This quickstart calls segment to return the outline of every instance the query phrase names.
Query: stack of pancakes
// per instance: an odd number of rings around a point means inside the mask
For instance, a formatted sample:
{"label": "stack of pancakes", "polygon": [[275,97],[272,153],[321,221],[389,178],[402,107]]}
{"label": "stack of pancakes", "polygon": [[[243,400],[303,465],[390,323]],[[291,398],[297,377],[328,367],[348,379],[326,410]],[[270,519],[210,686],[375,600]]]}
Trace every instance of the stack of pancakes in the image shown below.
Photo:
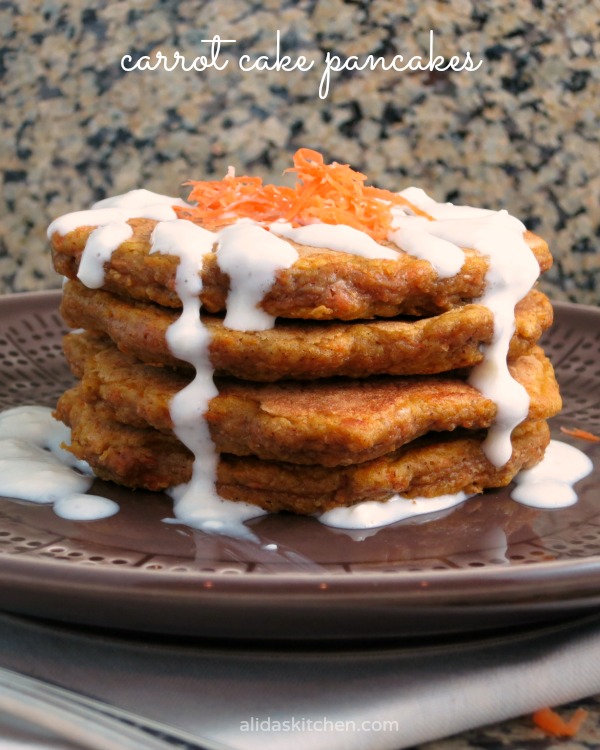
{"label": "stack of pancakes", "polygon": [[[461,272],[441,280],[428,262],[398,252],[398,260],[371,259],[293,243],[300,257],[290,268],[280,270],[260,306],[277,319],[273,329],[260,331],[233,331],[223,324],[229,280],[219,269],[214,252],[202,259],[202,320],[210,335],[209,355],[218,392],[203,415],[219,458],[215,487],[221,498],[252,503],[268,510],[310,514],[367,500],[385,501],[394,495],[430,497],[462,491],[471,493],[508,484],[518,471],[538,463],[550,439],[546,420],[561,408],[552,366],[536,343],[553,318],[549,300],[535,288],[516,305],[516,324],[508,355],[511,374],[529,392],[529,416],[512,432],[512,458],[499,468],[488,461],[481,444],[494,421],[497,406],[466,382],[470,369],[480,362],[493,334],[493,313],[476,301],[484,291],[487,260],[469,249]],[[190,481],[194,456],[175,436],[169,405],[174,396],[194,378],[193,368],[170,353],[167,331],[182,313],[175,286],[178,257],[150,252],[153,219],[131,219],[132,237],[119,245],[105,263],[102,287],[90,290],[77,279],[79,262],[94,226],[82,226],[64,234],[52,233],[53,260],[57,272],[66,276],[61,311],[68,326],[79,330],[65,336],[64,351],[78,384],[60,398],[56,415],[72,429],[71,452],[88,461],[98,476],[129,487],[161,490]],[[527,232],[526,239],[543,272],[552,260],[544,242]]]}

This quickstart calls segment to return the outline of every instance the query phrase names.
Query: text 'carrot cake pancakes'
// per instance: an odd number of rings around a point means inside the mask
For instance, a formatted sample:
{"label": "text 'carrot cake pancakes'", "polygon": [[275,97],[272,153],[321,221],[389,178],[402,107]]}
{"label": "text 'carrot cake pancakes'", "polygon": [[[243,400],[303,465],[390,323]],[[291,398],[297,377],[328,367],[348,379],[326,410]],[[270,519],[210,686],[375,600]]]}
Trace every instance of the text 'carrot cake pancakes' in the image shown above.
{"label": "text 'carrot cake pancakes'", "polygon": [[538,276],[552,265],[547,245],[507,213],[437,203],[415,187],[398,194],[364,185],[366,178],[346,165],[324,163],[319,153],[302,148],[294,157],[295,188],[263,184],[259,178],[236,177],[232,169],[223,180],[192,183],[189,203],[141,190],[97,203],[91,210],[61,216],[49,228],[55,269],[66,276],[61,311],[69,326],[83,330],[65,337],[65,353],[79,384],[60,398],[56,413],[72,430],[71,451],[89,462],[98,476],[129,486],[170,490],[178,519],[207,529],[228,517],[249,518],[265,510],[315,514],[373,500],[385,502],[397,494],[407,497],[463,496],[508,484],[519,471],[539,463],[549,441],[548,419],[561,408],[552,366],[536,343],[552,321],[551,303],[535,287]]}

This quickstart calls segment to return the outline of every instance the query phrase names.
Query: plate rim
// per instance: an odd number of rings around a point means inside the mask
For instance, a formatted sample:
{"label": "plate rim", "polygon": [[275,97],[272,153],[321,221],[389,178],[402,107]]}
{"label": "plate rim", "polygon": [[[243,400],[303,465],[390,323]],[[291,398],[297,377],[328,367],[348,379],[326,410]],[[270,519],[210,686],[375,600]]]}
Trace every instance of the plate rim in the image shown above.
{"label": "plate rim", "polygon": [[[316,565],[308,571],[278,570],[249,571],[239,574],[194,570],[183,572],[136,567],[119,568],[108,566],[77,566],[52,558],[26,557],[17,554],[0,556],[0,583],[13,585],[18,582],[37,591],[86,589],[87,596],[101,589],[131,593],[144,598],[156,591],[164,593],[166,580],[176,595],[192,602],[204,597],[221,598],[250,595],[254,602],[277,594],[279,601],[298,601],[307,597],[314,601],[316,591],[327,592],[328,601],[358,599],[367,593],[372,600],[397,600],[404,606],[413,603],[476,606],[511,604],[515,602],[514,589],[518,589],[518,601],[526,602],[531,595],[541,605],[569,600],[600,602],[598,575],[600,571],[600,554],[586,557],[523,563],[518,565],[465,569],[421,570],[361,571],[361,575],[343,575]],[[10,293],[0,296],[0,308],[19,307],[34,299],[57,308],[63,291],[52,289]],[[558,300],[551,301],[557,317],[562,311],[600,318],[600,307]],[[211,582],[210,590],[202,585]],[[445,586],[450,579],[453,586]],[[42,569],[45,576],[37,575]]]}

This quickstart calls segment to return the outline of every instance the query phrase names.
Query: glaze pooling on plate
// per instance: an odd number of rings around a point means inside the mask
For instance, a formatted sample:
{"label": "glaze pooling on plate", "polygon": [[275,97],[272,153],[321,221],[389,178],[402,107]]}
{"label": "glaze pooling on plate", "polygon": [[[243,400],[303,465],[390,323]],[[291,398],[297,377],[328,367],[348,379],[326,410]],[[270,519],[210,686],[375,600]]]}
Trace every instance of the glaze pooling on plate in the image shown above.
{"label": "glaze pooling on plate", "polygon": [[85,493],[91,488],[93,477],[89,466],[62,448],[61,444],[70,442],[69,430],[61,423],[54,419],[49,408],[32,405],[16,407],[0,413],[0,493],[5,496],[42,504],[53,504],[56,514],[71,520],[92,520],[109,516],[119,511],[118,505],[110,500]]}
{"label": "glaze pooling on plate", "polygon": [[540,463],[531,469],[522,471],[515,479],[516,487],[511,491],[511,496],[514,500],[530,507],[546,509],[556,509],[570,506],[577,502],[577,494],[574,489],[573,485],[590,474],[593,469],[592,461],[585,453],[571,445],[557,440],[551,440],[544,457]]}
{"label": "glaze pooling on plate", "polygon": [[415,517],[434,513],[456,507],[466,501],[470,496],[463,492],[450,495],[446,495],[429,498],[420,497],[411,499],[396,495],[384,503],[378,502],[364,502],[348,507],[341,507],[335,508],[320,515],[317,519],[323,524],[343,529],[370,529],[379,527]]}
{"label": "glaze pooling on plate", "polygon": [[91,521],[104,519],[116,514],[119,510],[119,505],[115,502],[107,498],[86,494],[73,493],[55,500],[53,508],[56,515],[67,520],[80,521]]}

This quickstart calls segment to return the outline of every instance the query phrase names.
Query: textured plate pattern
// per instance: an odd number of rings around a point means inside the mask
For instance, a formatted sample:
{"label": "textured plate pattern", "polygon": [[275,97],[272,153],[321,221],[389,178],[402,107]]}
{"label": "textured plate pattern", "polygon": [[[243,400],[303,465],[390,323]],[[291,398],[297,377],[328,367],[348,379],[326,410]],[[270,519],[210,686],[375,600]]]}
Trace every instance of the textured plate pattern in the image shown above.
{"label": "textured plate pattern", "polygon": [[[64,324],[56,310],[34,311],[36,306],[35,302],[41,298],[37,295],[30,295],[30,305],[23,305],[21,311],[11,309],[15,305],[6,305],[10,310],[3,311],[0,323],[0,408],[4,409],[18,404],[31,403],[53,406],[59,393],[72,383],[73,379],[65,365],[62,353],[62,336],[66,330]],[[28,306],[32,311],[28,312]]]}

